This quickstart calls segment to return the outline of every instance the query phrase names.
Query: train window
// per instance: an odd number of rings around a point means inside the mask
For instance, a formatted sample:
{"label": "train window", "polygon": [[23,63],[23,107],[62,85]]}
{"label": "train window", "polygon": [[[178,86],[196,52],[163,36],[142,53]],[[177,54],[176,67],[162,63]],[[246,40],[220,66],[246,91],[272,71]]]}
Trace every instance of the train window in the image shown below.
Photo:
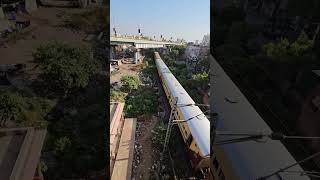
{"label": "train window", "polygon": [[184,133],[185,131],[186,137],[188,134],[186,130],[185,129]]}
{"label": "train window", "polygon": [[213,164],[216,170],[219,168],[219,163],[216,158],[216,156],[213,161]]}
{"label": "train window", "polygon": [[193,139],[192,135],[190,134],[186,142],[187,142],[188,147],[190,147],[191,143],[192,143]]}

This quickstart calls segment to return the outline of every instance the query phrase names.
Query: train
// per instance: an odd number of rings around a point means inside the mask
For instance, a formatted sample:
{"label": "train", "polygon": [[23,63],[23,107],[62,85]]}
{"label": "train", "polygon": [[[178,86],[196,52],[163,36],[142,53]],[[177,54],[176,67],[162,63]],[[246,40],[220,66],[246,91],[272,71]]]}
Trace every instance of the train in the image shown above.
{"label": "train", "polygon": [[206,116],[196,104],[183,87],[178,81],[163,61],[157,51],[154,54],[157,71],[159,76],[160,82],[163,88],[171,108],[174,108],[174,104],[176,103],[176,111],[174,115],[174,119],[180,121],[178,124],[179,129],[182,136],[185,144],[187,148],[189,158],[192,166],[195,171],[208,170],[210,162],[210,122]]}
{"label": "train", "polygon": [[211,95],[212,100],[210,106],[210,111],[216,115],[216,134],[214,138],[215,144],[212,144],[211,149],[212,154],[211,157],[210,169],[214,180],[254,180],[258,179],[271,180],[310,180],[310,177],[306,175],[302,167],[298,164],[286,170],[279,171],[297,162],[280,141],[276,140],[272,140],[267,138],[254,141],[253,140],[235,143],[231,143],[222,145],[217,143],[232,138],[240,138],[240,136],[234,137],[220,135],[224,132],[243,134],[260,134],[258,133],[269,134],[273,133],[271,129],[256,111],[214,58],[211,54],[210,56],[211,66],[211,72],[215,73],[212,81],[214,85],[212,88],[213,92]]}

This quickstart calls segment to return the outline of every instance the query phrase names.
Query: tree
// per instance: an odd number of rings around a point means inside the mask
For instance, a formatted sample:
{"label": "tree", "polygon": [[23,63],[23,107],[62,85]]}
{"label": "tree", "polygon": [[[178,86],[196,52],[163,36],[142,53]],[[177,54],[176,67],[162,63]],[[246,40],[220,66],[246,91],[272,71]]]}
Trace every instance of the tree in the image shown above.
{"label": "tree", "polygon": [[88,84],[90,77],[94,74],[97,69],[97,63],[93,58],[88,48],[72,47],[66,44],[58,42],[53,42],[45,45],[40,46],[33,55],[36,63],[40,66],[42,79],[49,91],[56,93],[65,95],[81,88],[84,88]]}
{"label": "tree", "polygon": [[299,37],[292,43],[291,43],[286,39],[282,39],[279,41],[273,43],[269,43],[263,46],[263,53],[267,56],[272,59],[276,59],[280,61],[289,60],[293,58],[301,57],[308,53],[308,52],[312,47],[312,43],[304,33],[301,33]]}
{"label": "tree", "polygon": [[175,49],[174,48],[171,52],[172,58],[175,60],[177,60],[178,54],[179,56],[179,51]]}
{"label": "tree", "polygon": [[52,109],[55,105],[55,102],[50,100],[45,99],[36,97],[25,97],[16,92],[6,90],[0,92],[0,126],[6,126],[6,124],[9,120],[19,126],[31,126],[41,128],[46,128],[47,126],[46,116]]}
{"label": "tree", "polygon": [[195,84],[197,87],[201,87],[202,89],[206,89],[208,85],[209,82],[208,73],[204,72],[202,73],[200,73],[192,76],[192,80]]}
{"label": "tree", "polygon": [[289,51],[291,55],[296,56],[301,56],[305,54],[306,52],[312,48],[312,41],[310,41],[305,33],[301,33],[297,40],[290,45],[290,47]]}
{"label": "tree", "polygon": [[21,117],[22,105],[23,102],[21,97],[16,94],[11,93],[7,91],[1,91],[0,94],[0,127],[5,127],[8,121],[10,120],[14,121],[20,118]]}
{"label": "tree", "polygon": [[281,39],[281,40],[275,43],[269,43],[263,46],[263,51],[268,57],[272,58],[276,58],[283,57],[289,54],[289,48],[290,44],[288,40],[286,39]]}
{"label": "tree", "polygon": [[140,93],[136,96],[133,96],[129,97],[126,103],[125,111],[126,117],[136,117],[141,115],[145,115],[152,114],[157,112],[158,101],[157,100],[158,97],[156,93],[150,90],[146,90],[139,92]]}
{"label": "tree", "polygon": [[133,90],[137,90],[139,86],[139,84],[140,82],[138,77],[137,76],[133,76],[125,75],[127,76],[123,76],[121,79],[122,86],[124,87],[126,91],[128,91],[130,94],[132,91]]}

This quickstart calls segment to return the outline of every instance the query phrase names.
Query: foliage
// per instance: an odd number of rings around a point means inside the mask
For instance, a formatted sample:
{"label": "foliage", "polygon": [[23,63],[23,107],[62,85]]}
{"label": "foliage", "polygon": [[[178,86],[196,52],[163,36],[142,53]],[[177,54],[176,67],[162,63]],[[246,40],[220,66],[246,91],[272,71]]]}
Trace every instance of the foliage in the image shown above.
{"label": "foliage", "polygon": [[144,66],[142,72],[143,75],[150,78],[154,80],[157,72],[156,69],[156,67],[154,63],[151,59],[147,58],[146,58]]}
{"label": "foliage", "polygon": [[11,93],[7,91],[1,91],[0,94],[0,111],[1,121],[0,126],[5,126],[5,125],[8,120],[12,120],[14,121],[21,118],[23,102],[22,98],[18,95],[14,93]]}
{"label": "foliage", "polygon": [[67,21],[66,24],[71,27],[79,30],[92,31],[97,31],[102,30],[107,28],[107,25],[109,21],[109,19],[107,15],[106,10],[105,8],[100,8],[100,7],[95,9],[87,11],[87,12],[79,14],[75,14],[71,15],[70,20]]}
{"label": "foliage", "polygon": [[170,54],[174,60],[175,59],[178,57],[179,53],[179,51],[175,49],[174,49],[172,50],[171,50]]}
{"label": "foliage", "polygon": [[46,118],[47,115],[52,109],[55,105],[55,102],[45,99],[37,97],[25,97],[16,92],[5,90],[0,92],[0,108],[1,126],[5,126],[6,122],[10,121],[15,123],[20,126],[31,126],[41,128],[47,127],[47,123]]}
{"label": "foliage", "polygon": [[139,86],[140,82],[139,78],[136,76],[132,76],[126,75],[122,77],[121,80],[122,85],[127,92],[131,93],[133,89],[134,90],[137,90]]}
{"label": "foliage", "polygon": [[165,124],[161,121],[157,126],[156,125],[152,131],[152,145],[158,149],[162,149],[163,148],[163,144],[165,140],[166,134],[166,128]]}
{"label": "foliage", "polygon": [[286,39],[281,39],[280,41],[273,43],[269,43],[264,46],[263,49],[264,54],[269,57],[273,59],[284,60],[292,59],[287,57],[297,57],[305,55],[312,47],[312,42],[308,39],[304,33],[303,33],[292,43],[291,43]]}
{"label": "foliage", "polygon": [[175,65],[175,62],[173,58],[171,57],[173,56],[168,55],[164,55],[162,58],[162,59],[168,67],[171,66]]}
{"label": "foliage", "polygon": [[39,164],[40,168],[40,170],[41,172],[45,172],[49,169],[48,168],[44,161],[42,160],[41,159]]}
{"label": "foliage", "polygon": [[292,54],[294,56],[301,56],[306,53],[306,52],[312,48],[312,43],[308,38],[306,35],[307,34],[302,33],[295,42],[292,43],[289,50],[290,54]]}
{"label": "foliage", "polygon": [[40,46],[34,54],[33,54],[35,62],[40,66],[42,72],[41,76],[43,80],[47,85],[48,90],[51,92],[60,93],[64,95],[77,89],[85,87],[88,83],[91,76],[93,75],[97,68],[97,64],[91,55],[90,51],[86,48],[70,47],[69,45],[58,42],[53,42]]}
{"label": "foliage", "polygon": [[157,112],[158,100],[158,96],[156,93],[151,90],[142,90],[135,96],[129,96],[126,102],[125,113],[127,118],[128,117],[136,117],[142,115],[149,115]]}
{"label": "foliage", "polygon": [[208,87],[209,80],[208,73],[204,72],[202,73],[200,73],[192,76],[192,80],[195,84],[198,87],[202,87],[200,88],[206,89],[207,85]]}
{"label": "foliage", "polygon": [[110,100],[116,102],[125,102],[125,98],[126,98],[128,94],[120,91],[118,90],[111,89],[111,95]]}
{"label": "foliage", "polygon": [[187,48],[183,45],[176,45],[171,48],[172,52],[171,52],[174,57],[182,56],[184,53],[186,49]]}
{"label": "foliage", "polygon": [[269,57],[275,58],[279,57],[283,57],[289,54],[289,48],[290,44],[288,40],[286,39],[281,39],[279,42],[275,43],[269,43],[263,46],[263,52]]}
{"label": "foliage", "polygon": [[[98,171],[104,168],[106,160],[104,158],[105,143],[102,137],[106,129],[105,125],[106,115],[105,105],[107,101],[104,84],[106,79],[105,76],[94,76],[89,85],[85,89],[60,100],[55,110],[52,115],[48,129],[48,132],[45,150],[49,153],[53,153],[53,158],[60,163],[51,166],[45,174],[46,177],[50,177],[50,179],[81,178],[87,175],[91,171]],[[77,113],[73,114],[68,113],[75,108]]]}
{"label": "foliage", "polygon": [[67,137],[62,137],[60,138],[55,141],[54,150],[55,154],[63,153],[71,144],[71,140]]}

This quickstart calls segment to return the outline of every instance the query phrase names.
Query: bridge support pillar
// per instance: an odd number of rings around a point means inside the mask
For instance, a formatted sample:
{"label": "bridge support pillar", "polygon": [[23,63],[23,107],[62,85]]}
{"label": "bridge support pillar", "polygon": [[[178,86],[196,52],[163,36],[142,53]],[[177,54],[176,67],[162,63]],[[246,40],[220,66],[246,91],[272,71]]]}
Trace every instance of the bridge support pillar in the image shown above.
{"label": "bridge support pillar", "polygon": [[142,57],[141,53],[141,49],[137,49],[134,55],[134,60],[135,64],[137,64],[141,62],[141,57]]}
{"label": "bridge support pillar", "polygon": [[111,46],[110,49],[110,59],[115,59],[116,52],[115,47],[116,46]]}

